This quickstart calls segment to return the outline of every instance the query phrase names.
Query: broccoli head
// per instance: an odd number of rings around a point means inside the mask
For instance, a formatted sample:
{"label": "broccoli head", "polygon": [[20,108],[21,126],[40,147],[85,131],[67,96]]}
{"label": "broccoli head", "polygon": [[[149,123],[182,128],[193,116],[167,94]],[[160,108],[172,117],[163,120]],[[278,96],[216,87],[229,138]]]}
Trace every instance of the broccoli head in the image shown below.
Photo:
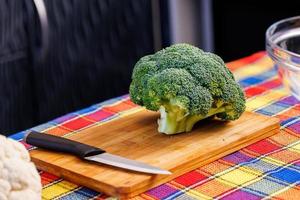
{"label": "broccoli head", "polygon": [[221,58],[213,53],[205,52],[198,48],[188,44],[176,44],[159,51],[152,55],[148,55],[141,58],[136,64],[133,70],[131,83],[129,92],[132,101],[137,104],[146,107],[147,109],[160,112],[160,117],[158,120],[158,131],[167,134],[172,134],[191,131],[195,123],[205,118],[213,116],[223,120],[234,120],[239,118],[245,109],[245,98],[241,88],[236,82],[232,74],[228,69]]}

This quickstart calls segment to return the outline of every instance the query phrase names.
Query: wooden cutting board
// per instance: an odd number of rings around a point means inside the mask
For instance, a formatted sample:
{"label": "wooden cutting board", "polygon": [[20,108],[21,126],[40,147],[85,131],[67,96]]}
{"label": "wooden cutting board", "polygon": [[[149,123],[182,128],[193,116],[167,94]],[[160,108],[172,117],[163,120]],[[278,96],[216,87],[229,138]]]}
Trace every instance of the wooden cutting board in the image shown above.
{"label": "wooden cutting board", "polygon": [[248,112],[245,112],[240,119],[232,122],[224,122],[216,120],[204,120],[197,125],[192,132],[170,136],[165,135],[157,132],[157,122],[158,114],[150,111],[142,110],[141,111],[107,123],[103,125],[86,129],[69,137],[71,139],[102,148],[108,152],[150,164],[171,171],[173,175],[153,175],[125,170],[119,168],[83,161],[76,157],[61,153],[56,153],[39,149],[34,150],[30,152],[33,161],[39,169],[49,172],[62,177],[75,183],[124,199],[134,196],[151,188],[175,178],[184,173],[202,166],[264,138],[271,136],[279,131],[279,121],[278,119]]}

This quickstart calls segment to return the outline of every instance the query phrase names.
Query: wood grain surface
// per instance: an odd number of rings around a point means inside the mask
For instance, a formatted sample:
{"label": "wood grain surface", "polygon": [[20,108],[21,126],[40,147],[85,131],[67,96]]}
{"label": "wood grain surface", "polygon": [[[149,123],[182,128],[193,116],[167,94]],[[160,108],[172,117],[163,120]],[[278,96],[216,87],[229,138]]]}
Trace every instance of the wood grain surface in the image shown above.
{"label": "wood grain surface", "polygon": [[102,148],[108,152],[150,164],[171,171],[173,175],[153,175],[126,170],[110,166],[84,161],[74,156],[37,149],[30,152],[33,161],[39,169],[55,174],[73,182],[123,199],[127,199],[156,186],[175,178],[184,173],[204,165],[262,139],[271,136],[279,131],[279,121],[278,119],[248,112],[245,112],[240,119],[232,122],[226,122],[215,120],[206,120],[199,122],[192,132],[170,136],[165,135],[157,132],[157,122],[158,114],[150,111],[142,110],[141,111],[107,123],[103,125],[91,127],[80,132],[72,135],[68,138],[84,143]]}

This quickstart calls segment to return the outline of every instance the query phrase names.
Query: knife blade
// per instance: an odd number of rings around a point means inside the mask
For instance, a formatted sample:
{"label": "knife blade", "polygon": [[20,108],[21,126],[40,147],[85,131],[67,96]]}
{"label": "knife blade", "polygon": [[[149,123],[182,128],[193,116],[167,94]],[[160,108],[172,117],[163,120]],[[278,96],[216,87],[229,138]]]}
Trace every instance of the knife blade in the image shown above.
{"label": "knife blade", "polygon": [[163,174],[167,175],[172,173],[171,172],[157,167],[152,166],[148,164],[111,154],[106,152],[102,149],[92,146],[75,141],[60,137],[52,135],[42,133],[34,131],[29,131],[24,137],[24,141],[29,144],[37,147],[46,149],[58,152],[62,152],[71,154],[77,156],[82,159],[95,162],[113,166],[125,169],[147,173],[154,174]]}

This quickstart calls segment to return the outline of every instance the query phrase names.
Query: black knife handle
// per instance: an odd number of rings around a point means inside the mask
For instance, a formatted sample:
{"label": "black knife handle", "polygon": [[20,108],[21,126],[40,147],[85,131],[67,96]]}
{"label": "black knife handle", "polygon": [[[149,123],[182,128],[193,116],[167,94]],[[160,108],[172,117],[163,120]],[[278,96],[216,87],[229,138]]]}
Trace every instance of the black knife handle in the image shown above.
{"label": "black knife handle", "polygon": [[41,133],[34,131],[30,131],[25,135],[24,140],[27,143],[34,146],[54,151],[61,152],[69,153],[78,156],[82,158],[89,156],[100,154],[105,152],[104,150],[88,145],[78,142],[64,138],[52,135]]}

